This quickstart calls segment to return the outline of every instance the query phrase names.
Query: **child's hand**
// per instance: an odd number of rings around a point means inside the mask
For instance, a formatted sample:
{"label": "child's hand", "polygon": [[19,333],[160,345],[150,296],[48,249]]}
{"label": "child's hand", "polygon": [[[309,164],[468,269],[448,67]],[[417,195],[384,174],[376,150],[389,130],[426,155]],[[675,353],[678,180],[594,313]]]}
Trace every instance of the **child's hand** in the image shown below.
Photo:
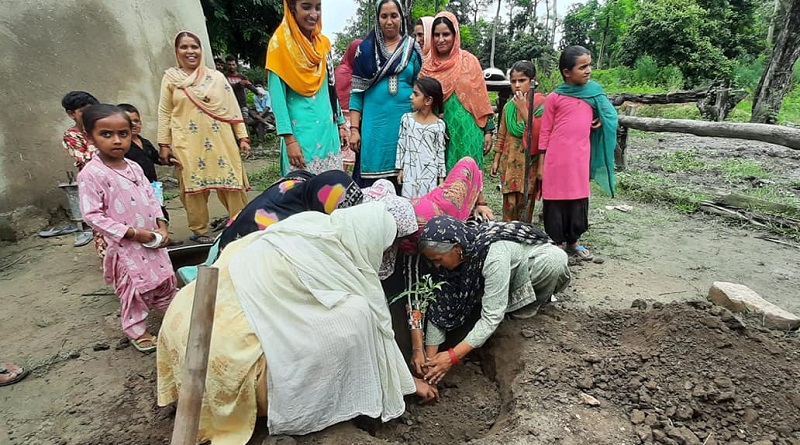
{"label": "child's hand", "polygon": [[402,184],[403,182],[403,170],[400,170],[398,175],[397,178],[397,182],[398,184]]}
{"label": "child's hand", "polygon": [[165,227],[160,227],[157,231],[162,237],[162,242],[159,247],[166,247],[169,243],[169,232],[167,228]]}
{"label": "child's hand", "polygon": [[139,243],[144,244],[148,243],[154,240],[156,236],[152,231],[146,229],[136,228],[134,230],[134,235],[133,240]]}
{"label": "child's hand", "polygon": [[484,138],[484,155],[489,153],[489,152],[492,148],[493,143],[492,138],[492,133],[490,132],[486,132]]}
{"label": "child's hand", "polygon": [[495,157],[492,164],[491,169],[490,175],[493,177],[497,177],[498,176],[499,164],[499,158]]}
{"label": "child's hand", "polygon": [[516,90],[512,99],[512,100],[519,113],[524,113],[527,111],[528,105],[526,94]]}

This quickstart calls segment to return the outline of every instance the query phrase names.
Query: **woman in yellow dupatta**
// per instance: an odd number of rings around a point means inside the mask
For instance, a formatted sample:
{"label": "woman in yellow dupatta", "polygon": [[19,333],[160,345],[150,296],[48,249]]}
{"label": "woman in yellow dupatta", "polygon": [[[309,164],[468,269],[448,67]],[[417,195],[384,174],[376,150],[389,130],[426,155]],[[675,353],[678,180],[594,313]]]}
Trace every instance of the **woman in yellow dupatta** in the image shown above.
{"label": "woman in yellow dupatta", "polygon": [[211,190],[216,190],[218,198],[227,210],[229,218],[235,216],[247,203],[246,191],[249,187],[240,151],[248,155],[250,151],[250,143],[237,101],[224,75],[204,65],[200,38],[192,32],[182,31],[175,38],[174,45],[178,66],[167,69],[162,80],[158,116],[158,141],[161,159],[164,164],[176,166],[180,190],[180,198],[186,210],[189,227],[193,233],[191,240],[203,243],[213,242],[209,232],[208,196]]}
{"label": "woman in yellow dupatta", "polygon": [[329,170],[342,169],[341,147],[346,140],[344,121],[334,88],[332,66],[330,59],[331,44],[328,38],[321,34],[321,0],[284,0],[284,17],[268,44],[266,67],[273,112],[276,120],[277,132],[281,139],[281,174],[285,176],[289,171],[303,169],[316,174]]}

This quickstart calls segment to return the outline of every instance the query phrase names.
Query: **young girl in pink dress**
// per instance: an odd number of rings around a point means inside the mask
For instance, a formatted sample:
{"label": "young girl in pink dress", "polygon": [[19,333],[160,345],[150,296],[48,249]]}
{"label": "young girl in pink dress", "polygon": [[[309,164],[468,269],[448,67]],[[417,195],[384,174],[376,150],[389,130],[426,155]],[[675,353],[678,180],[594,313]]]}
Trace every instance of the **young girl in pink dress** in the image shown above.
{"label": "young girl in pink dress", "polygon": [[156,350],[157,337],[148,332],[146,320],[149,308],[166,309],[176,293],[176,279],[165,246],[169,240],[166,220],[150,184],[139,165],[123,157],[131,145],[132,123],[124,111],[114,105],[101,104],[88,107],[82,114],[87,138],[97,149],[97,153],[78,174],[80,205],[84,221],[104,236],[108,244],[103,266],[106,283],[113,284],[121,305],[121,322],[123,330],[130,338],[134,347],[142,353]]}
{"label": "young girl in pink dress", "polygon": [[590,193],[590,179],[594,180],[607,193],[613,197],[614,185],[614,161],[613,154],[616,142],[617,114],[600,85],[590,79],[592,68],[591,53],[583,47],[572,46],[565,49],[560,56],[559,67],[564,82],[546,99],[539,139],[539,157],[538,176],[542,178],[543,211],[545,231],[555,243],[583,260],[590,260],[594,257],[579,241],[580,237],[588,228],[588,200]]}

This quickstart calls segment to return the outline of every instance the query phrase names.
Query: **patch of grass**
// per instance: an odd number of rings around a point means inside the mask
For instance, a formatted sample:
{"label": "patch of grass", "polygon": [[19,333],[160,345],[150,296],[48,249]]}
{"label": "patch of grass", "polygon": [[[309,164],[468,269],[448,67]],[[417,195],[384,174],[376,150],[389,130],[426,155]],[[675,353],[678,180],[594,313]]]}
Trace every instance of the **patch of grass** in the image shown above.
{"label": "patch of grass", "polygon": [[647,117],[673,119],[686,119],[701,120],[700,112],[695,104],[675,104],[673,105],[644,105],[637,108],[636,115],[638,117]]}
{"label": "patch of grass", "polygon": [[179,197],[179,192],[177,191],[163,191],[163,196],[165,203],[168,201],[175,199]]}
{"label": "patch of grass", "polygon": [[278,163],[274,162],[269,165],[260,171],[248,173],[248,180],[251,186],[254,190],[263,191],[280,178],[280,168]]}
{"label": "patch of grass", "polygon": [[674,209],[684,213],[692,213],[697,210],[700,201],[712,199],[711,195],[699,192],[676,181],[659,175],[634,169],[630,169],[617,175],[618,190],[624,195],[643,202],[652,203],[667,203],[672,205]]}
{"label": "patch of grass", "polygon": [[774,184],[771,184],[760,187],[747,189],[741,192],[743,195],[750,196],[757,199],[771,203],[784,205],[798,208],[798,213],[800,213],[800,200],[792,193]]}
{"label": "patch of grass", "polygon": [[719,167],[723,175],[729,180],[738,180],[748,178],[765,179],[769,179],[771,175],[758,160],[731,158],[723,161]]}
{"label": "patch of grass", "polygon": [[678,151],[664,153],[657,162],[663,171],[670,173],[691,172],[697,172],[705,170],[708,168],[708,163],[699,158],[696,150]]}

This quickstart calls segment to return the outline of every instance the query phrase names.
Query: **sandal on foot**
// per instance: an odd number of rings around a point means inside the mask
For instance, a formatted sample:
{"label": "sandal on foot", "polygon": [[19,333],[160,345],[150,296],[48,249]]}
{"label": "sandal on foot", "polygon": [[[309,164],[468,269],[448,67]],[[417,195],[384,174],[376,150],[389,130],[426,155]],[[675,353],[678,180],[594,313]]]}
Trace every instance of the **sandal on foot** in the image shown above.
{"label": "sandal on foot", "polygon": [[49,228],[51,229],[40,231],[38,236],[45,238],[57,236],[76,232],[80,229],[74,226],[62,226],[64,227]]}
{"label": "sandal on foot", "polygon": [[[135,340],[131,339],[131,343],[136,350],[143,353],[149,353],[155,351],[157,348],[157,337],[152,335],[148,337],[141,337]],[[145,342],[150,344],[148,346],[144,346]]]}
{"label": "sandal on foot", "polygon": [[567,251],[572,254],[573,254],[580,259],[584,261],[590,261],[594,258],[591,252],[582,245],[579,245],[575,247],[567,247]]}
{"label": "sandal on foot", "polygon": [[216,241],[215,240],[212,235],[208,233],[203,233],[205,234],[195,234],[189,237],[189,240],[195,242],[199,244],[212,244]]}
{"label": "sandal on foot", "polygon": [[0,364],[0,376],[8,380],[0,381],[0,387],[5,386],[11,385],[20,381],[27,377],[30,371],[30,370],[23,367],[7,364]]}

